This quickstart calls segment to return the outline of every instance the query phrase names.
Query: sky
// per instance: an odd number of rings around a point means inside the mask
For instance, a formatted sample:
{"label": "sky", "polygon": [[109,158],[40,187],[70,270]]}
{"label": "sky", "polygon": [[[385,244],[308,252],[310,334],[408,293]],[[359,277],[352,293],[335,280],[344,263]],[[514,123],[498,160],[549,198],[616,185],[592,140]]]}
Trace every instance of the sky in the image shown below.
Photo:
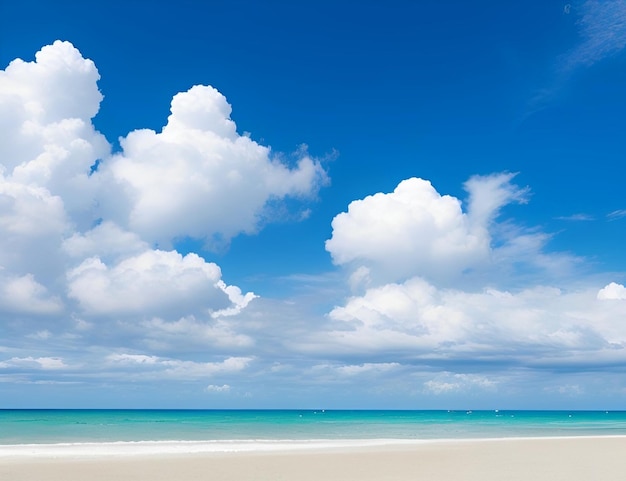
{"label": "sky", "polygon": [[621,409],[626,405],[626,162],[626,0],[492,2],[484,0],[354,1],[142,0],[101,2],[6,0],[0,2],[0,408],[158,408]]}

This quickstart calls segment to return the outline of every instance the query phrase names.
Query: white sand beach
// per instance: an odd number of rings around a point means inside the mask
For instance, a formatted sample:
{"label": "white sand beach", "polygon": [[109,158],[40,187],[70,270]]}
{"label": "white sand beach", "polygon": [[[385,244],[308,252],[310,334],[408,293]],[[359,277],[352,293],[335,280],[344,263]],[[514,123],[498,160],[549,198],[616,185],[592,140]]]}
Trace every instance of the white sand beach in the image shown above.
{"label": "white sand beach", "polygon": [[53,455],[28,454],[0,456],[0,479],[15,481],[196,481],[200,480],[223,481],[410,481],[420,480],[457,481],[556,481],[623,480],[626,472],[626,436],[610,437],[548,438],[518,439],[440,441],[365,447],[339,448],[314,448],[305,450],[252,452],[212,452],[183,454],[83,455],[57,453]]}

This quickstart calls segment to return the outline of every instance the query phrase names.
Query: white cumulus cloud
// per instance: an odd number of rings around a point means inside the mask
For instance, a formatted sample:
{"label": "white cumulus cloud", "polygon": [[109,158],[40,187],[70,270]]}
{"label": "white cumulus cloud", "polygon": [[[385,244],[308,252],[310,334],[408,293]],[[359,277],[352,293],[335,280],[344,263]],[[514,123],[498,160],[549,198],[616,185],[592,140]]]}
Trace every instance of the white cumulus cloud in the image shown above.
{"label": "white cumulus cloud", "polygon": [[470,195],[468,212],[463,211],[461,200],[451,196],[439,194],[428,180],[413,178],[402,181],[392,193],[379,193],[351,203],[347,211],[336,216],[332,221],[333,235],[326,243],[326,248],[331,254],[334,262],[339,265],[354,265],[359,278],[372,275],[387,281],[402,280],[415,275],[438,280],[457,276],[467,269],[486,263],[489,259],[491,250],[489,226],[501,207],[513,201],[523,201],[525,191],[511,184],[512,174],[499,174],[490,176],[475,176],[466,183],[466,188]]}
{"label": "white cumulus cloud", "polygon": [[614,320],[626,316],[626,307],[622,303],[608,305],[597,298],[593,289],[565,292],[557,288],[538,286],[516,291],[509,291],[487,288],[474,292],[455,289],[438,288],[419,278],[412,278],[401,284],[390,284],[368,289],[364,295],[349,298],[345,304],[332,310],[328,316],[334,321],[324,335],[328,343],[323,347],[316,347],[324,353],[326,349],[379,356],[389,359],[419,360],[436,365],[443,363],[472,362],[480,358],[483,362],[501,363],[505,359],[516,364],[534,365],[538,363],[577,363],[592,351],[598,362],[626,361],[626,326]]}
{"label": "white cumulus cloud", "polygon": [[250,297],[230,294],[227,287],[221,280],[221,270],[216,264],[207,262],[196,254],[181,255],[174,251],[148,250],[140,254],[126,258],[116,264],[108,266],[97,257],[88,258],[77,267],[68,272],[68,290],[69,296],[76,299],[85,312],[99,314],[122,313],[140,313],[147,315],[165,314],[178,317],[188,313],[204,312],[232,307],[244,307]]}
{"label": "white cumulus cloud", "polygon": [[58,313],[62,311],[62,302],[58,297],[51,295],[47,288],[35,280],[33,274],[28,274],[18,277],[3,279],[0,272],[0,306],[9,311],[24,313]]}
{"label": "white cumulus cloud", "polygon": [[84,233],[76,232],[64,239],[62,247],[64,252],[74,259],[84,259],[88,257],[97,256],[106,259],[118,259],[127,255],[138,254],[149,249],[149,245],[144,241],[142,241],[138,234],[121,229],[119,226],[110,221],[105,221]]}
{"label": "white cumulus cloud", "polygon": [[[170,115],[161,132],[143,129],[133,130],[121,139],[122,150],[113,154],[111,144],[92,124],[104,98],[98,86],[100,75],[95,64],[69,42],[57,41],[36,53],[33,61],[13,60],[0,74],[0,316],[8,342],[26,338],[35,351],[45,353],[64,342],[75,347],[75,356],[93,359],[86,346],[107,348],[109,343],[134,349],[150,348],[143,363],[159,358],[156,352],[181,350],[187,346],[241,349],[255,345],[252,336],[241,332],[235,318],[257,296],[223,280],[220,267],[193,252],[182,254],[175,249],[176,242],[191,238],[205,240],[208,246],[224,246],[239,233],[255,233],[271,220],[270,210],[301,202],[303,220],[320,187],[329,181],[323,166],[302,148],[292,158],[272,152],[271,148],[238,133],[227,99],[213,87],[199,85],[173,96]],[[19,350],[19,359],[29,359],[30,352]]]}
{"label": "white cumulus cloud", "polygon": [[271,150],[248,137],[237,133],[235,124],[230,118],[231,108],[222,94],[209,86],[196,86],[187,91],[176,95],[172,101],[171,112],[167,125],[158,133],[151,130],[136,130],[120,141],[124,151],[102,165],[100,175],[119,184],[119,191],[114,190],[100,201],[106,206],[111,194],[113,203],[117,203],[119,195],[126,195],[127,203],[121,211],[115,206],[111,208],[111,215],[120,223],[150,242],[168,247],[176,238],[187,237],[206,240],[208,244],[226,242],[239,233],[255,233],[265,219],[264,214],[268,202],[287,197],[313,197],[328,178],[320,163],[303,152],[294,167],[287,165],[271,154]]}
{"label": "white cumulus cloud", "polygon": [[620,284],[614,283],[616,282],[612,282],[606,286],[598,291],[597,298],[600,300],[626,300],[626,287]]}
{"label": "white cumulus cloud", "polygon": [[[578,259],[559,253],[547,253],[544,249],[550,236],[536,229],[519,227],[511,222],[498,223],[499,210],[511,202],[526,203],[528,190],[512,184],[513,174],[505,173],[473,177],[464,184],[469,195],[465,211],[461,201],[453,197],[439,194],[428,181],[413,178],[404,181],[390,194],[379,193],[351,203],[347,212],[338,215],[333,221],[333,236],[325,245],[336,263],[353,269],[348,281],[356,292],[329,312],[325,330],[311,335],[298,344],[302,350],[326,354],[333,352],[386,362],[420,362],[435,368],[445,366],[453,370],[460,363],[482,362],[497,365],[505,361],[514,365],[538,365],[577,364],[591,351],[598,363],[608,363],[626,361],[626,328],[613,320],[626,314],[626,308],[620,303],[606,303],[601,300],[626,298],[626,288],[613,283],[598,292],[592,284],[571,286],[571,282],[560,287],[558,272],[572,271]],[[457,390],[459,378],[434,379],[430,386],[433,391]],[[515,285],[520,272],[527,276],[529,272],[539,272],[542,283],[525,282]]]}
{"label": "white cumulus cloud", "polygon": [[0,160],[7,180],[32,188],[46,188],[49,196],[62,197],[65,210],[74,216],[75,221],[88,222],[89,212],[92,207],[93,183],[89,178],[90,168],[98,158],[108,155],[110,148],[105,138],[93,128],[91,121],[98,111],[102,96],[97,85],[99,74],[93,62],[84,58],[71,43],[58,41],[51,45],[44,47],[36,54],[34,62],[25,62],[19,59],[12,61],[5,70],[0,72],[0,127],[3,132],[3,141],[0,145]]}

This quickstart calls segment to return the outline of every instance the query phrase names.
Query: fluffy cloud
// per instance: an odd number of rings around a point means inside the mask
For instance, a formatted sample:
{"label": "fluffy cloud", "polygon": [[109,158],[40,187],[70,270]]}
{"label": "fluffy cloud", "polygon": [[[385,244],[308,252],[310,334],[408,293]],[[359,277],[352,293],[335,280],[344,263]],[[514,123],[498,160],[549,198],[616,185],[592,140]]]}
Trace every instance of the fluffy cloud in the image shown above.
{"label": "fluffy cloud", "polygon": [[0,269],[0,277],[8,276],[13,278],[28,275],[34,276],[37,282],[49,282],[55,278],[62,266],[57,254],[64,235],[70,224],[61,198],[53,195],[45,188],[34,185],[26,185],[8,179],[0,174]]}
{"label": "fluffy cloud", "polygon": [[[128,199],[127,211],[110,212],[118,221],[150,242],[168,246],[174,240],[185,236],[206,240],[209,244],[226,242],[240,233],[254,233],[265,219],[264,214],[268,201],[288,197],[312,197],[327,180],[326,174],[320,163],[303,152],[295,166],[289,167],[271,154],[270,149],[255,142],[250,137],[237,134],[235,124],[230,118],[231,108],[224,97],[214,87],[196,86],[186,92],[177,94],[172,101],[171,114],[161,133],[148,130],[134,131],[120,141],[124,151],[102,165],[100,176],[114,179]],[[107,206],[107,198],[101,201]]]}
{"label": "fluffy cloud", "polygon": [[242,308],[250,301],[254,294],[243,296],[239,293],[230,293],[228,287],[221,280],[221,270],[216,264],[208,263],[194,253],[183,256],[174,251],[148,250],[138,255],[127,258],[112,266],[107,266],[97,257],[88,258],[77,267],[68,272],[68,288],[69,296],[76,299],[85,312],[96,314],[127,313],[141,313],[147,316],[159,314],[178,317],[188,313],[201,313],[205,311],[225,309],[232,306]]}
{"label": "fluffy cloud", "polygon": [[67,226],[66,216],[63,203],[61,198],[50,194],[45,188],[16,182],[11,182],[0,175],[0,195],[2,211],[1,224],[4,234],[4,242],[10,241],[14,239],[27,239],[37,237],[46,237],[52,235],[58,237],[62,235]]}
{"label": "fluffy cloud", "polygon": [[102,96],[97,87],[98,73],[92,61],[86,60],[69,42],[56,42],[37,53],[33,63],[15,59],[0,75],[0,128],[4,134],[0,148],[0,284],[0,290],[5,291],[0,301],[0,310],[40,313],[57,312],[62,308],[62,291],[57,283],[65,268],[65,258],[60,249],[63,239],[75,229],[88,226],[93,218],[91,211],[95,194],[89,174],[90,168],[98,158],[109,154],[109,143],[92,127],[91,118],[97,113]]}
{"label": "fluffy cloud", "polygon": [[[226,349],[246,350],[255,344],[234,320],[256,296],[224,281],[220,267],[194,253],[182,254],[173,249],[177,241],[190,238],[203,239],[210,245],[224,245],[239,233],[255,233],[271,220],[270,209],[280,209],[287,198],[306,204],[328,180],[323,166],[300,148],[293,161],[237,132],[228,102],[214,87],[196,86],[173,97],[171,114],[161,132],[134,130],[121,140],[122,151],[112,154],[110,143],[92,124],[103,98],[98,86],[98,68],[69,42],[58,41],[37,51],[34,61],[13,60],[0,74],[0,130],[4,134],[0,149],[0,315],[7,343],[16,344],[2,367],[24,364],[54,366],[55,352],[73,352],[75,366],[88,366],[98,372],[98,351],[111,345],[150,350],[145,358],[110,358],[106,366],[130,366],[129,359],[138,364],[155,364],[154,376],[163,375],[172,378],[186,371],[207,374],[242,370],[251,359],[225,355]],[[197,363],[153,356],[153,352],[180,351],[192,344],[199,351],[212,348],[224,353],[223,363]]]}
{"label": "fluffy cloud", "polygon": [[43,47],[35,56],[35,62],[25,62],[20,59],[13,60],[0,76],[3,97],[9,98],[9,104],[28,118],[45,124],[64,119],[78,118],[89,119],[97,114],[102,96],[97,87],[99,75],[93,61],[83,58],[79,51],[68,42],[55,41],[53,45]]}
{"label": "fluffy cloud", "polygon": [[113,260],[121,258],[128,255],[134,255],[148,250],[150,246],[135,233],[126,231],[110,221],[105,221],[85,233],[76,232],[62,242],[63,251],[73,259],[83,259],[89,257],[97,256],[102,259]]}
{"label": "fluffy cloud", "polygon": [[83,58],[78,50],[69,43],[58,41],[38,51],[34,62],[25,62],[18,59],[10,63],[6,70],[0,72],[0,127],[4,133],[0,153],[4,175],[11,181],[32,188],[46,189],[48,197],[62,198],[64,209],[77,221],[88,222],[94,194],[89,176],[90,168],[98,158],[108,155],[110,148],[105,138],[93,128],[91,120],[97,113],[102,96],[97,87],[98,72],[92,61]]}
{"label": "fluffy cloud", "polygon": [[441,272],[461,269],[485,258],[488,253],[488,241],[484,231],[474,231],[462,209],[459,201],[451,196],[440,196],[428,181],[414,178],[401,182],[392,194],[380,193],[351,203],[347,212],[337,215],[332,223],[333,230],[332,237],[325,243],[336,264],[364,263],[392,278],[402,278],[415,269],[429,275],[437,275]]}
{"label": "fluffy cloud", "polygon": [[[512,173],[472,177],[465,185],[467,201],[438,193],[428,180],[413,178],[402,181],[392,193],[380,193],[352,202],[347,211],[335,217],[326,247],[336,265],[346,269],[353,296],[343,298],[348,289],[335,274],[291,300],[259,299],[224,280],[220,267],[194,253],[180,254],[175,247],[181,239],[196,238],[216,248],[240,233],[256,233],[283,199],[312,199],[328,179],[320,163],[301,150],[292,163],[237,131],[227,100],[213,87],[197,86],[173,97],[170,115],[162,131],[135,130],[121,140],[122,150],[112,155],[109,143],[91,124],[102,100],[96,67],[68,42],[56,42],[37,53],[34,62],[14,61],[0,75],[0,130],[5,136],[0,148],[0,317],[3,327],[0,381],[39,384],[106,380],[153,383],[159,380],[196,386],[199,391],[227,393],[232,385],[264,383],[293,394],[298,385],[303,403],[325,383],[357,389],[375,396],[378,389],[436,395],[494,390],[507,383],[503,371],[563,371],[580,373],[591,368],[613,369],[626,363],[625,291],[621,284],[596,285],[583,279],[575,286],[552,281],[576,263],[570,256],[545,252],[549,234],[500,221],[499,214],[508,203],[526,201],[526,190],[515,185]],[[541,273],[541,284],[516,275],[532,270]],[[584,384],[580,379],[563,379],[563,386]]]}
{"label": "fluffy cloud", "polygon": [[[63,245],[62,255],[74,257],[134,254],[156,244],[170,248],[176,240],[190,238],[206,239],[208,243],[224,243],[239,233],[255,233],[267,220],[266,209],[287,197],[305,199],[313,197],[328,178],[321,164],[301,150],[294,165],[289,165],[267,147],[237,133],[235,123],[230,119],[231,107],[218,91],[209,86],[196,86],[174,97],[168,122],[160,133],[148,130],[135,130],[122,140],[123,151],[111,157],[109,143],[94,127],[91,120],[98,112],[102,96],[97,85],[99,74],[93,62],[87,59],[69,42],[58,41],[37,52],[34,63],[15,59],[0,75],[0,124],[5,135],[0,150],[0,220],[2,252],[41,252],[43,245],[49,258]],[[0,262],[6,269],[9,261],[4,257]]]}
{"label": "fluffy cloud", "polygon": [[468,212],[463,211],[461,201],[449,195],[440,195],[428,181],[416,178],[404,180],[389,194],[379,193],[351,203],[347,212],[338,215],[332,220],[333,233],[326,246],[336,264],[355,266],[360,278],[371,273],[378,279],[389,281],[402,280],[415,275],[438,280],[456,277],[466,270],[486,263],[490,257],[491,238],[489,226],[501,207],[513,201],[523,201],[525,191],[511,184],[511,173],[471,178],[465,186],[470,195]]}
{"label": "fluffy cloud", "polygon": [[[352,269],[348,282],[359,292],[331,310],[323,332],[314,333],[300,343],[301,350],[328,355],[342,351],[347,361],[355,358],[384,362],[419,363],[432,369],[453,369],[478,363],[498,370],[502,365],[538,368],[587,365],[583,359],[592,353],[597,364],[606,366],[626,362],[626,326],[614,321],[626,315],[624,303],[607,303],[602,300],[626,298],[626,288],[613,282],[599,291],[591,284],[584,286],[559,283],[533,284],[526,278],[523,289],[514,285],[519,273],[540,272],[544,281],[561,279],[551,273],[571,271],[577,260],[561,253],[548,253],[543,249],[550,236],[537,230],[525,230],[509,222],[498,223],[497,218],[502,207],[511,202],[526,202],[527,191],[512,184],[513,174],[473,177],[464,184],[469,195],[466,212],[458,199],[438,193],[428,181],[414,178],[402,181],[392,193],[374,195],[351,203],[347,212],[338,215],[333,221],[333,236],[325,245],[336,263]],[[464,383],[453,372],[445,379],[430,380],[424,387],[434,393],[462,390]]]}
{"label": "fluffy cloud", "polygon": [[598,290],[597,299],[602,300],[626,300],[626,289],[623,285],[612,282],[606,286],[599,291]]}
{"label": "fluffy cloud", "polygon": [[495,366],[510,365],[540,366],[579,365],[593,352],[594,363],[609,365],[619,362],[626,362],[626,326],[614,320],[626,316],[626,307],[622,303],[608,304],[597,299],[594,290],[565,292],[552,287],[535,287],[515,292],[487,289],[477,292],[438,288],[419,278],[413,278],[401,284],[388,284],[367,290],[364,295],[351,297],[344,306],[337,307],[330,312],[329,330],[323,334],[327,341],[323,348],[313,340],[310,348],[328,353],[341,351],[351,356],[359,354],[380,359],[422,363],[433,366],[454,366],[464,363],[467,367],[478,361]]}
{"label": "fluffy cloud", "polygon": [[10,312],[41,314],[50,313],[58,313],[62,311],[62,303],[59,298],[50,294],[45,286],[37,282],[32,274],[27,274],[23,276],[5,279],[0,276],[0,305]]}

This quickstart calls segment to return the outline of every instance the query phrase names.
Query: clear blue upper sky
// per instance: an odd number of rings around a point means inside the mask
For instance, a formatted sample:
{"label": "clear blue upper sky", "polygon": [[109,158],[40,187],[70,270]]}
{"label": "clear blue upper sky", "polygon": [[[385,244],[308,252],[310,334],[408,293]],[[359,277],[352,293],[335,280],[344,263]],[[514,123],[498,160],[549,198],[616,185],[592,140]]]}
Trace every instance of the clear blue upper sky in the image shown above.
{"label": "clear blue upper sky", "polygon": [[114,1],[104,2],[4,0],[0,12],[0,236],[0,407],[35,406],[126,407],[394,407],[620,407],[625,399],[626,339],[625,168],[626,138],[626,1],[326,1]]}

